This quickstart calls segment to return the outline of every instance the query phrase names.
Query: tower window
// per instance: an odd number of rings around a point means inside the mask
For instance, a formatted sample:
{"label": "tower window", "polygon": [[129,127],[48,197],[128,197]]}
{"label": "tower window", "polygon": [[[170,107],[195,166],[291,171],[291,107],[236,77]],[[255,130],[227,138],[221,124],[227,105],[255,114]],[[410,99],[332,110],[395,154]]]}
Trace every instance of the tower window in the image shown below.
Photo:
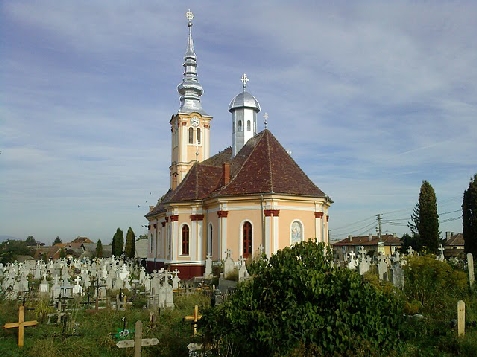
{"label": "tower window", "polygon": [[250,222],[246,221],[243,225],[243,235],[242,240],[243,238],[243,250],[242,255],[244,259],[247,259],[252,253],[252,225]]}
{"label": "tower window", "polygon": [[193,128],[189,128],[188,137],[189,135],[189,144],[193,144],[194,136],[194,132]]}
{"label": "tower window", "polygon": [[185,225],[182,225],[182,249],[181,254],[184,255],[188,255],[189,253],[189,227],[187,224],[183,224]]}
{"label": "tower window", "polygon": [[242,130],[242,122],[240,119],[238,122],[238,132],[241,132]]}
{"label": "tower window", "polygon": [[197,128],[197,144],[199,144],[200,146],[201,142],[201,129],[199,128]]}
{"label": "tower window", "polygon": [[247,131],[250,131],[251,129],[251,123],[249,119],[247,122]]}

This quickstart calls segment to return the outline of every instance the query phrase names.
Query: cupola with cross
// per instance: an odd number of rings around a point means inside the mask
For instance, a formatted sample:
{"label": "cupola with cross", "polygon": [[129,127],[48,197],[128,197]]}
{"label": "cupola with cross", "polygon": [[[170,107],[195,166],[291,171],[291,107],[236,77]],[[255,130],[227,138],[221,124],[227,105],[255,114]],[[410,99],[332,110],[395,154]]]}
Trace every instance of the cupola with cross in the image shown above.
{"label": "cupola with cross", "polygon": [[177,89],[180,96],[180,107],[177,113],[171,117],[170,121],[172,138],[170,176],[170,188],[175,189],[186,175],[194,163],[203,161],[210,156],[210,123],[212,119],[203,109],[200,100],[203,93],[203,89],[198,80],[197,75],[197,57],[195,53],[192,35],[192,21],[194,16],[189,9],[186,14],[189,32],[187,46],[183,64],[184,70],[182,82],[178,85]]}
{"label": "cupola with cross", "polygon": [[241,79],[243,88],[241,93],[240,93],[233,99],[229,105],[229,110],[232,114],[232,156],[234,157],[247,142],[251,138],[257,134],[257,114],[260,110],[260,106],[256,98],[246,91],[247,83],[249,80],[246,74],[244,73]]}

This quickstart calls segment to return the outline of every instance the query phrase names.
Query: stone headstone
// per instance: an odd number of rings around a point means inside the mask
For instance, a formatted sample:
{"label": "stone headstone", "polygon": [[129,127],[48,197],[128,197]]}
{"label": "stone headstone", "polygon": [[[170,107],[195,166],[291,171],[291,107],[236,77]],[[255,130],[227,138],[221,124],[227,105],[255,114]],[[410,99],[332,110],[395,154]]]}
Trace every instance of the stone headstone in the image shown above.
{"label": "stone headstone", "polygon": [[231,273],[233,272],[235,268],[235,264],[231,257],[231,252],[228,248],[227,253],[227,255],[225,260],[224,263],[223,273],[225,278]]}
{"label": "stone headstone", "polygon": [[475,282],[475,278],[474,265],[473,257],[472,253],[468,253],[467,256],[467,262],[469,274],[469,283],[471,288],[472,288]]}

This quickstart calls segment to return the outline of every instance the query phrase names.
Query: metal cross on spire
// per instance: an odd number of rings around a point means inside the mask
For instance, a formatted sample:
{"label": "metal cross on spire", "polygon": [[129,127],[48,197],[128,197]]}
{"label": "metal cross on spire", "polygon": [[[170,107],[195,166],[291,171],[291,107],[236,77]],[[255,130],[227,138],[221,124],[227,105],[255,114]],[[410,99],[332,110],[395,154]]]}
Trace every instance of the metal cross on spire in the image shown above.
{"label": "metal cross on spire", "polygon": [[247,84],[247,83],[249,80],[249,79],[245,73],[244,73],[241,78],[241,80],[243,84],[243,90],[245,91]]}
{"label": "metal cross on spire", "polygon": [[264,116],[264,121],[265,129],[267,129],[268,121],[268,113],[265,112],[263,118]]}
{"label": "metal cross on spire", "polygon": [[188,21],[188,26],[191,27],[192,25],[192,21],[194,17],[193,13],[192,13],[189,8],[188,11],[186,13],[186,17]]}

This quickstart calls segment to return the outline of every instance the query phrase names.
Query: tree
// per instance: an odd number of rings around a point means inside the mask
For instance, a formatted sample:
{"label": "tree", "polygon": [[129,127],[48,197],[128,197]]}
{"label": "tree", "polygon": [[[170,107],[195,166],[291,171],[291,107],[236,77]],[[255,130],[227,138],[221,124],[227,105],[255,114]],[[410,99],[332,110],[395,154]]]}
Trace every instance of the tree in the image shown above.
{"label": "tree", "polygon": [[59,258],[62,259],[66,258],[67,254],[67,253],[65,249],[66,248],[61,248],[60,252],[59,253]]}
{"label": "tree", "polygon": [[118,227],[116,232],[114,236],[113,235],[112,246],[112,254],[117,257],[121,256],[123,253],[123,243],[124,245],[123,239],[124,241],[123,235],[123,231]]}
{"label": "tree", "polygon": [[97,242],[96,249],[96,257],[99,258],[103,258],[103,246],[101,241],[100,238]]}
{"label": "tree", "polygon": [[422,183],[419,195],[419,200],[415,207],[412,215],[411,216],[411,221],[408,222],[408,226],[420,245],[429,253],[437,253],[437,251],[439,240],[439,225],[437,209],[437,202],[435,193],[433,188],[428,181],[424,180]]}
{"label": "tree", "polygon": [[58,244],[62,244],[62,241],[59,236],[57,236],[54,241],[53,244],[54,245]]}
{"label": "tree", "polygon": [[412,236],[408,234],[404,234],[401,238],[401,243],[400,252],[404,254],[407,254],[409,247],[412,247],[413,250],[419,252],[422,248],[420,240],[418,234],[413,234],[413,236]]}
{"label": "tree", "polygon": [[375,288],[354,271],[332,266],[333,257],[331,252],[323,243],[317,244],[311,240],[280,250],[268,259],[261,258],[248,265],[253,278],[238,285],[234,294],[221,304],[205,311],[199,325],[206,338],[219,355],[225,355],[226,350],[232,356],[270,356],[357,355],[358,350],[364,355],[373,355],[371,351],[379,351],[384,354],[400,344],[399,331],[403,320],[402,305],[396,294]]}
{"label": "tree", "polygon": [[6,264],[7,263],[12,263],[17,260],[18,256],[32,256],[32,249],[27,245],[26,241],[16,240],[8,240],[0,243],[0,263]]}
{"label": "tree", "polygon": [[33,236],[29,236],[27,237],[25,243],[26,241],[27,246],[36,246],[37,243]]}
{"label": "tree", "polygon": [[135,255],[135,234],[133,231],[131,227],[130,226],[127,232],[126,237],[125,253],[126,257],[131,258],[129,259],[134,259]]}
{"label": "tree", "polygon": [[477,257],[477,174],[475,174],[472,180],[470,180],[468,189],[464,191],[463,198],[463,203],[462,207],[463,211],[463,227],[464,249],[466,253],[472,253],[474,257]]}

